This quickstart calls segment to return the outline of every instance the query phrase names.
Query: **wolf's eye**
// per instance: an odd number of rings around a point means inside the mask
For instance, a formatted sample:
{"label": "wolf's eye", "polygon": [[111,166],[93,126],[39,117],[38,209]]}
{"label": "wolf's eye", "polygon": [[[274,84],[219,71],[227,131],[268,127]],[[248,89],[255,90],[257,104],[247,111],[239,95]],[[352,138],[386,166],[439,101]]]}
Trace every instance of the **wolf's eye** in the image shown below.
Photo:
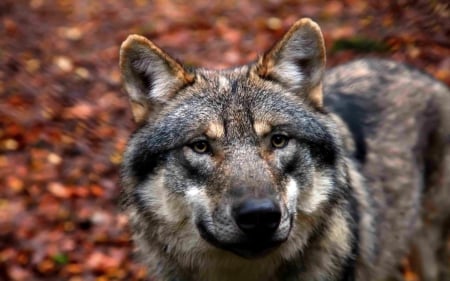
{"label": "wolf's eye", "polygon": [[277,135],[273,135],[271,139],[271,143],[273,147],[274,148],[278,149],[283,148],[287,145],[289,140],[287,136],[279,134],[275,134]]}
{"label": "wolf's eye", "polygon": [[209,153],[210,151],[210,147],[208,142],[204,140],[199,140],[201,141],[197,141],[191,144],[190,146],[194,152],[201,154]]}

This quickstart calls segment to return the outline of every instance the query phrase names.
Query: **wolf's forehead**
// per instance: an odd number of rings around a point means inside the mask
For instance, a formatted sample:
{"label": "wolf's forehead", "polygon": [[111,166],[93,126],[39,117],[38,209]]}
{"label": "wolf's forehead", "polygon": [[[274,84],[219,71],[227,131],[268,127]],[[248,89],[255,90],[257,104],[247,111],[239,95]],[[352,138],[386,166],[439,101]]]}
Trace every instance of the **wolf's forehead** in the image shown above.
{"label": "wolf's forehead", "polygon": [[255,80],[249,73],[247,66],[227,71],[206,71],[201,73],[201,77],[198,82],[201,88],[200,91],[207,96],[208,102],[202,105],[214,108],[215,117],[209,120],[208,128],[206,134],[213,138],[217,138],[222,137],[225,133],[229,134],[246,135],[254,130],[255,121],[257,121],[259,130],[268,127],[261,124],[263,123],[255,119],[264,107],[264,96],[267,91],[264,87],[263,82]]}
{"label": "wolf's forehead", "polygon": [[[201,69],[196,72],[196,86],[212,93],[219,93],[226,96],[230,95],[234,97],[237,93],[242,98],[249,97],[258,93],[259,89],[267,87],[266,82],[255,74],[251,65],[246,65],[231,69],[223,70],[215,70]],[[242,92],[242,89],[248,90],[252,87],[253,91]]]}
{"label": "wolf's forehead", "polygon": [[[170,109],[165,115],[164,119],[171,119],[172,129],[177,128],[178,136],[185,136],[205,134],[212,139],[254,140],[271,132],[272,128],[289,125],[293,128],[300,128],[305,121],[310,119],[311,111],[303,105],[303,100],[276,82],[265,80],[252,73],[251,69],[247,66],[235,69],[220,71],[202,70],[197,72],[194,84],[182,90]],[[163,130],[166,135],[168,130]]]}
{"label": "wolf's forehead", "polygon": [[202,80],[211,81],[217,83],[223,82],[225,86],[229,81],[234,80],[244,82],[248,80],[251,76],[250,74],[251,70],[251,66],[245,65],[229,69],[221,70],[217,70],[203,69],[201,68],[196,70],[196,74],[197,80]]}
{"label": "wolf's forehead", "polygon": [[[238,131],[240,126],[243,130],[249,132],[253,132],[260,137],[266,135],[270,132],[272,128],[272,124],[271,124],[265,120],[258,120],[251,124],[247,124],[252,128],[243,128],[241,125],[237,128],[233,128],[232,125],[228,124],[222,120],[215,120],[211,121],[207,124],[207,128],[205,134],[208,138],[213,139],[221,139],[225,137],[225,133],[232,131]],[[239,135],[243,136],[242,134]]]}
{"label": "wolf's forehead", "polygon": [[294,101],[295,97],[289,93],[281,85],[263,79],[252,73],[249,66],[245,66],[234,69],[219,71],[202,70],[197,75],[197,80],[191,92],[195,96],[198,103],[206,107],[214,110],[221,118],[231,122],[238,121],[241,126],[246,119],[259,117],[269,119],[273,115],[282,115],[283,107],[289,104],[298,106],[299,104]]}
{"label": "wolf's forehead", "polygon": [[248,65],[234,69],[217,71],[209,70],[202,70],[197,73],[197,78],[193,88],[193,92],[197,91],[204,95],[208,99],[215,99],[211,101],[216,105],[220,105],[222,111],[233,110],[237,108],[254,106],[255,101],[255,97],[260,95],[262,91],[266,91],[268,87],[262,79],[258,79],[250,73]]}
{"label": "wolf's forehead", "polygon": [[202,135],[206,135],[209,139],[217,139],[226,142],[253,143],[261,137],[271,133],[272,129],[287,130],[292,134],[299,135],[306,139],[314,139],[317,134],[326,130],[321,123],[312,117],[313,113],[304,106],[302,101],[279,84],[252,77],[250,72],[242,68],[237,70],[227,71],[206,71],[199,74],[194,84],[182,90],[173,101],[155,121],[149,124],[148,129],[151,133],[152,138],[158,143],[162,141],[166,147],[175,147],[183,144]]}

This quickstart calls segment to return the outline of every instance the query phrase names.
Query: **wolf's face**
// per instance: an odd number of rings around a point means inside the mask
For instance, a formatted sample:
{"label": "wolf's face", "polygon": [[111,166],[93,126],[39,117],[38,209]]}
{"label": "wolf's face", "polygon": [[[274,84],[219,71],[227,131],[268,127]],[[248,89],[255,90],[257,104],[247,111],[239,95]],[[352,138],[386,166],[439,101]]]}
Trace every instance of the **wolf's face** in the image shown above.
{"label": "wolf's face", "polygon": [[295,246],[304,245],[316,226],[336,190],[334,170],[337,152],[333,130],[325,120],[327,115],[322,111],[321,80],[325,61],[323,42],[320,32],[315,24],[306,20],[298,23],[289,31],[283,40],[255,64],[225,71],[187,70],[143,37],[131,36],[121,48],[121,65],[126,88],[130,96],[134,116],[140,127],[132,137],[126,153],[123,168],[123,178],[126,199],[137,207],[134,212],[142,219],[151,221],[151,232],[147,239],[159,239],[167,252],[211,251],[220,248],[248,258],[266,255],[287,241],[296,240]]}

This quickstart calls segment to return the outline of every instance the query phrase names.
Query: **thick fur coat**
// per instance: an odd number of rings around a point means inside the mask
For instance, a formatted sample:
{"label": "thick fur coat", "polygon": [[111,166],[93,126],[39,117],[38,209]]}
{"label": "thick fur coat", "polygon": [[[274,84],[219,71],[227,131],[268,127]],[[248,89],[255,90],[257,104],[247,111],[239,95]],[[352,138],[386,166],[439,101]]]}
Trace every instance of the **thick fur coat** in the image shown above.
{"label": "thick fur coat", "polygon": [[138,128],[130,138],[122,166],[123,206],[130,219],[136,249],[156,281],[270,281],[381,280],[395,274],[399,262],[413,248],[432,261],[434,268],[426,267],[420,258],[417,263],[424,280],[447,278],[442,260],[436,255],[443,246],[443,225],[449,218],[450,202],[450,94],[448,88],[422,72],[394,62],[379,60],[359,60],[325,72],[325,49],[321,32],[317,24],[308,19],[300,19],[286,34],[283,39],[257,61],[248,65],[220,71],[184,67],[144,37],[132,34],[121,46],[120,63],[124,84]]}

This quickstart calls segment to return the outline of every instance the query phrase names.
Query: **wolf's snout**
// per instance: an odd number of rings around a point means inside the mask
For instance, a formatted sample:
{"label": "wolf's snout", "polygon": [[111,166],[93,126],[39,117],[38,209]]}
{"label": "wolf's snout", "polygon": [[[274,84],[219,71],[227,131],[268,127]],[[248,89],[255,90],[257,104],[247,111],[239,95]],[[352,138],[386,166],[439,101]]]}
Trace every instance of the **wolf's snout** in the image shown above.
{"label": "wolf's snout", "polygon": [[273,234],[279,226],[281,218],[281,212],[279,204],[270,199],[248,199],[236,205],[233,209],[233,216],[237,225],[246,235],[254,237],[268,236]]}

